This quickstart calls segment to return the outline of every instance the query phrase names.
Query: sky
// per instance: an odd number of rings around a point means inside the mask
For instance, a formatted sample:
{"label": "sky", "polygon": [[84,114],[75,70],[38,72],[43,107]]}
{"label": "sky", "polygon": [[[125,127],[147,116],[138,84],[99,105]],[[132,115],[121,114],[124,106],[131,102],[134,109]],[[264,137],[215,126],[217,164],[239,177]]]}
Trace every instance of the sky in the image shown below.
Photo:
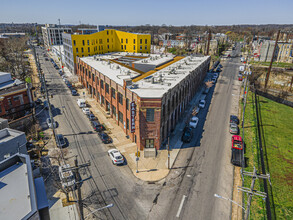
{"label": "sky", "polygon": [[163,24],[176,26],[185,25],[221,25],[244,24],[293,24],[293,15],[292,11],[293,5],[293,0],[209,0],[148,0],[144,1],[140,0],[53,0],[46,1],[42,0],[1,0],[0,13],[0,23],[43,23],[57,24],[60,17],[61,24],[79,24],[106,25],[126,25],[130,26],[137,25],[161,25]]}

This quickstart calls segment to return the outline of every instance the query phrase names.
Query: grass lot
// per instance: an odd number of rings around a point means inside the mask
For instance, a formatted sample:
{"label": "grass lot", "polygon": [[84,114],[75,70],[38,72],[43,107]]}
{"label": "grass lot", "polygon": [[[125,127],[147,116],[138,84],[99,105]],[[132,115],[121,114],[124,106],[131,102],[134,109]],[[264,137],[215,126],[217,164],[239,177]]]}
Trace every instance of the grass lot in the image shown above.
{"label": "grass lot", "polygon": [[[293,143],[293,108],[274,102],[266,98],[259,96],[263,132],[264,136],[263,145],[266,155],[264,155],[267,160],[267,165],[266,170],[271,174],[272,191],[270,192],[272,212],[274,217],[273,206],[275,207],[275,211],[276,219],[293,219]],[[254,94],[249,91],[245,117],[245,134],[244,138],[246,146],[245,158],[246,156],[248,158],[246,171],[253,171],[253,165],[255,165],[258,171],[261,172],[256,125],[254,99]],[[254,196],[252,200],[251,219],[266,219],[265,203],[261,198]],[[262,181],[257,179],[255,189],[258,190],[263,191]],[[245,177],[244,184],[245,187],[250,187],[251,179],[250,177]]]}

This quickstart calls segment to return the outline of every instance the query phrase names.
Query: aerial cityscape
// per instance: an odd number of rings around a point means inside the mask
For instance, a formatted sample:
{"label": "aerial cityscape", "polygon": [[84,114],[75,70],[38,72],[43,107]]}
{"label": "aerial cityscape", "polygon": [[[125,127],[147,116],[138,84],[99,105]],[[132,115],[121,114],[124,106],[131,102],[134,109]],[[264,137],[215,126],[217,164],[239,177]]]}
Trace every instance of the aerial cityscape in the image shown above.
{"label": "aerial cityscape", "polygon": [[116,220],[206,220],[293,219],[293,23],[292,2],[287,0],[234,2],[230,0],[205,2],[189,1],[102,1],[57,1],[45,2],[31,1],[2,2],[0,21],[0,220],[83,220],[87,219]]}

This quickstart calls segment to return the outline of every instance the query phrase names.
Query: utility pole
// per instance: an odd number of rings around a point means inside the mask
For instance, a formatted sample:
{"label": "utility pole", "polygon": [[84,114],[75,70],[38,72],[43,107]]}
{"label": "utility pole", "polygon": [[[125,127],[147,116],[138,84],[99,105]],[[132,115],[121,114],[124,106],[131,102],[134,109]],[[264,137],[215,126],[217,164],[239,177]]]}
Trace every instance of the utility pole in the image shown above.
{"label": "utility pole", "polygon": [[270,182],[270,176],[269,174],[263,175],[265,174],[257,174],[256,168],[254,166],[254,170],[253,172],[249,172],[243,171],[243,175],[244,175],[252,177],[251,187],[250,188],[242,187],[238,187],[238,190],[242,191],[246,193],[248,193],[248,198],[246,210],[245,216],[244,220],[248,220],[249,219],[250,209],[251,204],[252,196],[256,195],[265,198],[267,197],[267,194],[263,192],[260,192],[254,189],[255,182],[257,178],[265,179],[269,179]]}
{"label": "utility pole", "polygon": [[211,30],[209,30],[208,37],[208,43],[207,48],[206,55],[209,55],[210,42],[211,38]]}
{"label": "utility pole", "polygon": [[276,39],[273,52],[271,60],[268,71],[266,76],[265,83],[265,88],[266,90],[269,79],[270,74],[272,66],[272,65],[274,58],[275,53],[278,42],[279,37],[280,33],[280,30],[278,30]]}
{"label": "utility pole", "polygon": [[77,156],[76,155],[75,161],[75,165],[74,167],[64,168],[62,170],[63,172],[70,171],[74,171],[75,175],[75,179],[77,188],[77,197],[78,195],[77,201],[79,209],[80,217],[81,220],[84,220],[83,205],[82,197],[81,192],[81,184],[82,182],[87,180],[93,177],[91,177],[91,176],[83,180],[79,180],[80,175],[79,173],[79,169],[84,168],[90,166],[90,162],[79,165],[78,164]]}
{"label": "utility pole", "polygon": [[59,28],[58,34],[59,32],[59,47],[60,61],[62,73],[64,73],[62,61],[62,59],[61,46],[60,47],[61,43],[61,26],[60,19],[58,19],[59,23],[59,27],[58,30]]}
{"label": "utility pole", "polygon": [[168,169],[170,169],[170,149],[169,136],[168,139]]}

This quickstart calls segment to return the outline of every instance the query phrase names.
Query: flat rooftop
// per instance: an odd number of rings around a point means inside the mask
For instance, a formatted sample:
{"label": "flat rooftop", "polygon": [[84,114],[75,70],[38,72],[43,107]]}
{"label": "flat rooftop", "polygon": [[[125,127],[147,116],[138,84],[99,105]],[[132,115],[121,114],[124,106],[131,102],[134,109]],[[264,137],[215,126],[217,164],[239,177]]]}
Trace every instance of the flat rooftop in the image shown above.
{"label": "flat rooftop", "polygon": [[[174,87],[190,74],[190,72],[194,70],[200,66],[204,62],[209,58],[209,56],[199,57],[194,57],[190,56],[184,58],[165,67],[158,71],[154,71],[154,73],[148,74],[148,76],[141,80],[132,84],[132,85],[127,87],[139,96],[143,98],[160,98],[170,89]],[[123,53],[115,53],[111,54],[99,55],[94,56],[79,58],[84,62],[120,85],[123,86],[124,82],[122,81],[125,79],[132,79],[138,76],[142,75],[136,71],[135,71],[123,66],[116,63],[111,62],[111,60],[117,58],[121,58],[130,55],[136,56],[147,57],[146,59],[150,59],[152,57],[159,56],[161,60],[157,62],[165,63],[174,59],[169,56],[167,57],[160,57],[160,55],[141,54]],[[156,60],[151,60],[155,62],[156,64]]]}
{"label": "flat rooftop", "polygon": [[[4,161],[0,165],[0,179],[1,177],[0,186],[0,219],[12,219],[10,220],[24,219],[28,215],[36,212],[36,199],[34,190],[33,185],[32,172],[31,170],[29,156],[19,156],[15,155],[15,156]],[[23,159],[26,162],[22,162]]]}
{"label": "flat rooftop", "polygon": [[163,55],[163,54],[161,55],[151,54],[150,57],[143,59],[138,60],[132,63],[139,64],[143,64],[159,66],[165,63],[173,60],[175,56],[176,55]]}

